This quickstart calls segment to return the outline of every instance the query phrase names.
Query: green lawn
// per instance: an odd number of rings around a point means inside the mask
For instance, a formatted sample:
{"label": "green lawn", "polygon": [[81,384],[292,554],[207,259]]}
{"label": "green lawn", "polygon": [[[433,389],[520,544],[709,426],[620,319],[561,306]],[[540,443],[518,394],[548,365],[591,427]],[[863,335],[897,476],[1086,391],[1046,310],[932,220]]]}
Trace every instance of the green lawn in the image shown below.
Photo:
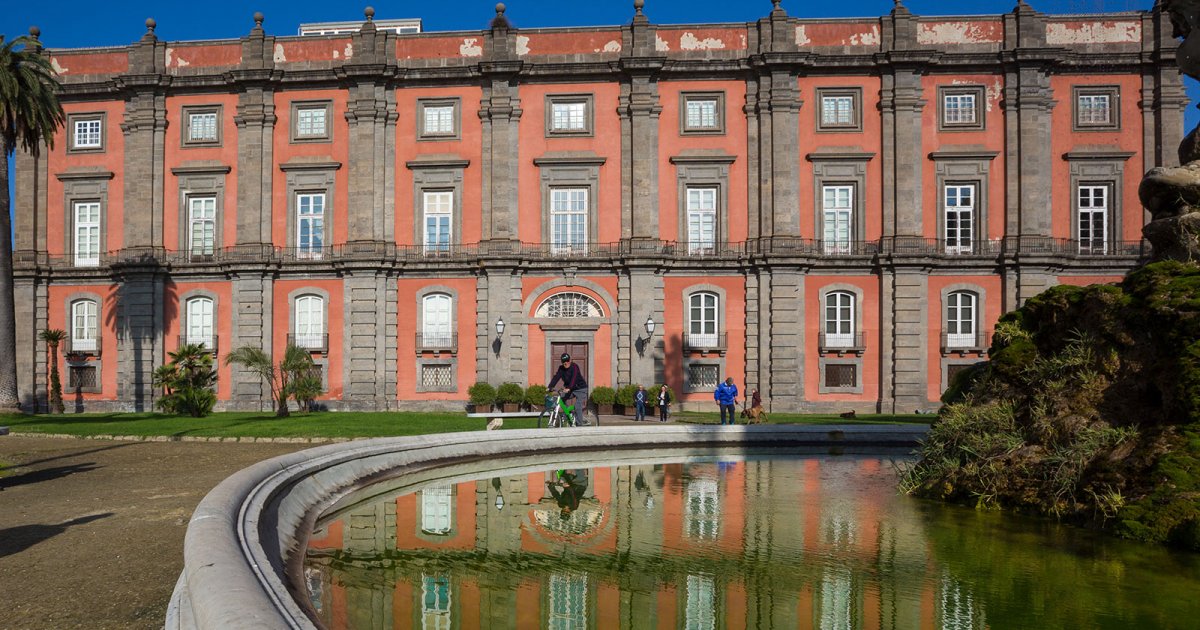
{"label": "green lawn", "polygon": [[[159,436],[184,437],[276,437],[341,438],[419,435],[432,433],[483,430],[486,422],[478,418],[467,418],[464,413],[319,412],[308,414],[295,414],[279,420],[269,413],[243,412],[224,412],[201,418],[153,413],[118,413],[51,415],[0,415],[0,425],[7,425],[15,432],[64,434],[80,436],[111,435],[150,437]],[[935,415],[863,415],[853,420],[843,419],[834,414],[824,415],[772,414],[770,420],[772,424],[889,423],[929,423]],[[688,412],[672,414],[674,421],[693,424],[718,424],[718,413]],[[536,418],[508,418],[503,425],[505,429],[535,428]]]}

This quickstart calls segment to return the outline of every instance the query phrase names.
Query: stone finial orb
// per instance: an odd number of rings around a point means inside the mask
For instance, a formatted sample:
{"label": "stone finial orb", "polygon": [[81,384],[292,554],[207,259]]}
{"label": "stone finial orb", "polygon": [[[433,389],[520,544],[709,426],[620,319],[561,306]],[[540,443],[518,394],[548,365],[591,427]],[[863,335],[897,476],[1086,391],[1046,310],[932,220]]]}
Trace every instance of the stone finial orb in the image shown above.
{"label": "stone finial orb", "polygon": [[495,6],[495,11],[497,15],[503,15],[506,10],[506,5],[502,3],[497,3]]}
{"label": "stone finial orb", "polygon": [[156,21],[152,18],[146,18],[145,25],[148,31],[149,32],[153,32],[156,27]]}
{"label": "stone finial orb", "polygon": [[35,40],[39,38],[41,33],[40,28],[36,26],[30,26],[28,31],[30,36]]}
{"label": "stone finial orb", "polygon": [[253,19],[257,27],[261,27],[264,21],[264,14],[261,12],[255,12],[253,15]]}
{"label": "stone finial orb", "polygon": [[641,14],[645,4],[645,0],[634,0],[633,5],[637,14]]}
{"label": "stone finial orb", "polygon": [[364,11],[364,14],[367,20],[368,21],[372,21],[375,14],[375,9],[371,6],[367,6]]}

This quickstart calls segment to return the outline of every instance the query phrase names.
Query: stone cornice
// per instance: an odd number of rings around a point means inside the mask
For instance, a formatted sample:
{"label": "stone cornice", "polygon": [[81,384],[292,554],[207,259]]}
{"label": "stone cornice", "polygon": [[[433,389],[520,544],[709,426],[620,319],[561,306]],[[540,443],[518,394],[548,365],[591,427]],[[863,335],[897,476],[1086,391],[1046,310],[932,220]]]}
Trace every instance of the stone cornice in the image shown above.
{"label": "stone cornice", "polygon": [[421,156],[406,162],[407,168],[412,169],[424,168],[437,169],[465,169],[470,164],[470,160],[451,154],[432,154]]}
{"label": "stone cornice", "polygon": [[177,176],[185,175],[206,174],[228,174],[232,170],[231,166],[213,161],[189,161],[171,169],[171,173]]}
{"label": "stone cornice", "polygon": [[95,168],[83,168],[75,167],[63,172],[57,173],[54,176],[60,181],[71,181],[101,179],[111,179],[115,176],[113,172],[105,169]]}
{"label": "stone cornice", "polygon": [[931,152],[928,157],[933,161],[952,160],[992,160],[998,156],[1000,152],[980,147],[966,146],[960,147],[953,147]]}
{"label": "stone cornice", "polygon": [[1102,160],[1111,161],[1115,160],[1126,161],[1136,155],[1138,152],[1117,150],[1107,147],[1077,147],[1076,149],[1063,154],[1063,159],[1069,161],[1094,160]]}
{"label": "stone cornice", "polygon": [[831,150],[822,150],[809,153],[806,155],[806,159],[812,162],[825,161],[859,161],[864,162],[869,161],[875,157],[877,153],[860,150],[856,151],[845,149],[833,149]]}
{"label": "stone cornice", "polygon": [[607,160],[607,158],[590,151],[563,151],[559,152],[548,152],[539,157],[533,159],[533,163],[538,166],[583,165],[596,166],[603,165]]}
{"label": "stone cornice", "polygon": [[729,154],[720,149],[712,149],[708,150],[698,149],[692,149],[684,151],[677,155],[671,156],[668,160],[673,164],[731,164],[736,161],[737,157],[736,155]]}
{"label": "stone cornice", "polygon": [[338,161],[320,158],[301,158],[291,160],[287,162],[279,164],[280,171],[306,171],[329,170],[337,170],[341,167],[342,163]]}

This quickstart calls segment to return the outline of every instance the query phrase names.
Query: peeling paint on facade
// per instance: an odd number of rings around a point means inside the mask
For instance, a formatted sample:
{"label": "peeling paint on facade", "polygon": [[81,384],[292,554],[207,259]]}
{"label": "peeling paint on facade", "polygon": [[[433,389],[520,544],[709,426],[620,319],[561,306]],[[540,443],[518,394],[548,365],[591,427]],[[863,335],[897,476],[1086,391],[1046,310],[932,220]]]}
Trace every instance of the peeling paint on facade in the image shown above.
{"label": "peeling paint on facade", "polygon": [[796,36],[795,41],[798,46],[806,46],[811,44],[811,41],[807,34],[807,27],[804,25],[800,25],[796,27]]}
{"label": "peeling paint on facade", "polygon": [[919,44],[927,45],[1000,43],[1001,39],[994,31],[993,24],[974,21],[960,21],[958,22],[926,23],[920,24],[917,33],[917,40]]}
{"label": "peeling paint on facade", "polygon": [[273,61],[276,63],[286,62],[287,60],[284,52],[284,48],[282,43],[276,43],[274,50]]}
{"label": "peeling paint on facade", "polygon": [[479,57],[483,55],[482,47],[478,45],[479,39],[477,38],[464,38],[462,44],[459,48],[459,55],[465,57]]}
{"label": "peeling paint on facade", "polygon": [[70,72],[69,68],[64,67],[60,65],[57,57],[51,57],[51,65],[54,71],[58,74],[66,74]]}
{"label": "peeling paint on facade", "polygon": [[171,48],[167,48],[165,52],[165,63],[166,67],[180,67],[180,68],[188,66],[190,63],[177,55],[175,49]]}
{"label": "peeling paint on facade", "polygon": [[656,51],[661,52],[667,52],[670,50],[668,42],[667,42],[660,37],[656,35]]}
{"label": "peeling paint on facade", "polygon": [[613,40],[606,43],[602,49],[596,49],[594,52],[598,53],[602,52],[607,53],[617,53],[621,52],[622,48],[621,41]]}
{"label": "peeling paint on facade", "polygon": [[878,27],[872,27],[871,31],[850,36],[846,42],[847,45],[856,46],[878,46],[881,42],[880,32]]}
{"label": "peeling paint on facade", "polygon": [[528,36],[524,36],[518,35],[515,40],[515,44],[516,54],[519,56],[524,56],[530,53],[529,43],[530,39]]}
{"label": "peeling paint on facade", "polygon": [[1105,22],[1063,22],[1047,24],[1046,38],[1049,45],[1075,45],[1113,43],[1140,43],[1142,38],[1141,22],[1121,22],[1107,21]]}
{"label": "peeling paint on facade", "polygon": [[681,36],[680,43],[680,49],[689,51],[696,50],[717,50],[725,48],[725,44],[721,39],[713,38],[698,39],[692,32],[686,32]]}
{"label": "peeling paint on facade", "polygon": [[[347,59],[351,59],[353,56],[353,47],[352,43],[347,43],[343,52],[343,56]],[[335,53],[335,59],[336,57],[336,51]]]}

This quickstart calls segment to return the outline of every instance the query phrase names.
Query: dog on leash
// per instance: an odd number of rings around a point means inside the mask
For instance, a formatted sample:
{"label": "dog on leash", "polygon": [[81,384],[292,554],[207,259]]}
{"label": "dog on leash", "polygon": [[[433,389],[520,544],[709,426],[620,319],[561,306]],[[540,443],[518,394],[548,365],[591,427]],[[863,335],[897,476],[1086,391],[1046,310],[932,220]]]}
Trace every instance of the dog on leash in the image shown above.
{"label": "dog on leash", "polygon": [[755,407],[751,408],[742,408],[741,417],[746,420],[746,424],[759,424],[765,422],[767,419],[767,412],[761,407]]}

